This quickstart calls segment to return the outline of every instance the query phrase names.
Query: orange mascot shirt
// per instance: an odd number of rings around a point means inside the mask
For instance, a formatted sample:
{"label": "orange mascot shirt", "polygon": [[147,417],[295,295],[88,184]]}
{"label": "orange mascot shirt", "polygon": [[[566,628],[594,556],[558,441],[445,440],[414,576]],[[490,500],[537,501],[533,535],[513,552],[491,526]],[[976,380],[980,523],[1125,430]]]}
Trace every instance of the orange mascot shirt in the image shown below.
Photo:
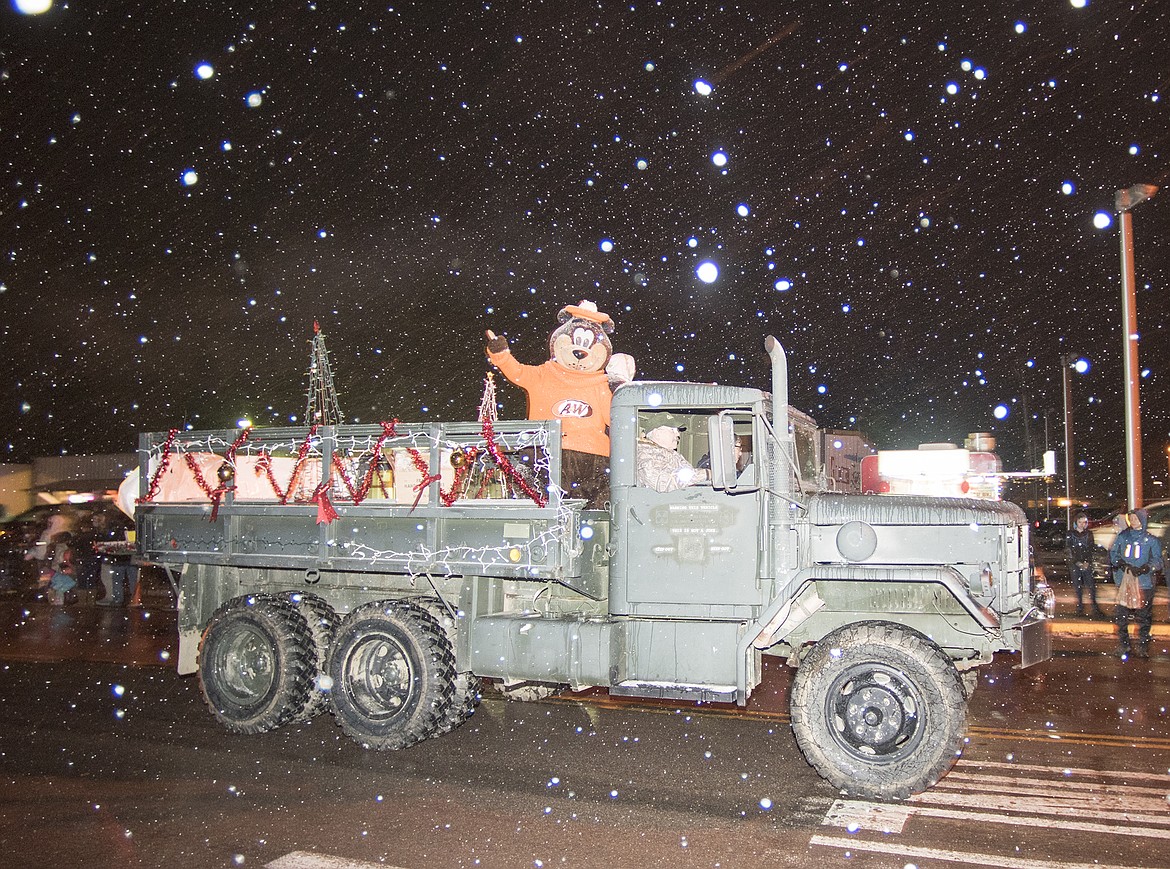
{"label": "orange mascot shirt", "polygon": [[552,359],[538,366],[527,365],[516,361],[509,349],[495,354],[489,350],[488,358],[510,382],[522,388],[528,394],[528,419],[559,419],[562,423],[562,448],[609,457],[610,447],[608,432],[612,394],[607,374],[603,371],[593,372],[571,372]]}

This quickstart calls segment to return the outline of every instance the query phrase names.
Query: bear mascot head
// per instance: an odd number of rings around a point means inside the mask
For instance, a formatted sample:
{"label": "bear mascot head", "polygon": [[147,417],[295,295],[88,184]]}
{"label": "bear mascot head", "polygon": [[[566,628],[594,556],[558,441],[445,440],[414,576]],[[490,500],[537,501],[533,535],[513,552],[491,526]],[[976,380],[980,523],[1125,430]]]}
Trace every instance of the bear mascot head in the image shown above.
{"label": "bear mascot head", "polygon": [[525,365],[515,360],[508,348],[507,340],[487,330],[487,356],[508,380],[523,389],[528,395],[528,419],[560,419],[562,424],[562,481],[572,497],[584,497],[589,507],[600,507],[608,496],[608,478],[610,403],[613,387],[632,378],[634,361],[626,354],[614,354],[609,336],[614,330],[613,320],[592,302],[583,299],[579,304],[566,306],[558,314],[559,325],[549,337],[549,359],[541,365]]}
{"label": "bear mascot head", "polygon": [[579,305],[566,306],[558,314],[559,327],[551,333],[549,342],[550,358],[568,371],[591,372],[604,371],[614,351],[608,336],[614,332],[614,324],[609,315],[598,311],[596,304],[583,300]]}

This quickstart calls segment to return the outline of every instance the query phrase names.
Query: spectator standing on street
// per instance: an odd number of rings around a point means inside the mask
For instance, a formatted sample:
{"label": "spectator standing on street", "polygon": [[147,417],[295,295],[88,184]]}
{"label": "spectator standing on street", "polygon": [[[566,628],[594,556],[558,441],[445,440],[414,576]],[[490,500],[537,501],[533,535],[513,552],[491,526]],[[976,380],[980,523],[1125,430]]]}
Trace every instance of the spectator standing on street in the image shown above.
{"label": "spectator standing on street", "polygon": [[102,552],[101,580],[106,594],[98,605],[105,606],[122,606],[125,602],[130,606],[139,606],[137,595],[138,591],[139,568],[131,563],[131,554]]}
{"label": "spectator standing on street", "polygon": [[66,530],[55,535],[50,542],[52,554],[49,563],[51,574],[49,585],[49,598],[52,605],[61,606],[68,602],[68,596],[77,586],[75,562],[73,556],[71,533]]}
{"label": "spectator standing on street", "polygon": [[1098,604],[1092,563],[1094,552],[1098,550],[1105,552],[1104,548],[1095,545],[1092,533],[1088,529],[1088,516],[1080,511],[1074,518],[1073,527],[1067,531],[1065,539],[1065,549],[1069,572],[1076,598],[1076,617],[1083,617],[1085,613],[1083,595],[1087,593],[1091,608],[1091,616],[1096,619],[1105,616]]}
{"label": "spectator standing on street", "polygon": [[25,560],[34,564],[42,585],[50,581],[52,575],[51,564],[55,554],[53,541],[60,533],[72,531],[72,518],[63,512],[58,511],[49,516],[44,527],[37,533],[35,543],[28,551],[25,556]]}
{"label": "spectator standing on street", "polygon": [[100,512],[83,512],[79,517],[72,536],[73,555],[76,568],[77,594],[79,603],[91,605],[97,600],[96,591],[99,585],[100,563],[98,555],[94,549],[94,544],[101,536],[102,530],[105,526],[105,515]]}
{"label": "spectator standing on street", "polygon": [[1115,612],[1119,641],[1118,656],[1124,659],[1130,656],[1131,646],[1128,626],[1132,617],[1138,627],[1137,656],[1147,658],[1152,620],[1155,574],[1162,569],[1162,552],[1158,540],[1146,530],[1147,515],[1143,509],[1126,513],[1127,528],[1119,533],[1110,550],[1110,562],[1118,594]]}

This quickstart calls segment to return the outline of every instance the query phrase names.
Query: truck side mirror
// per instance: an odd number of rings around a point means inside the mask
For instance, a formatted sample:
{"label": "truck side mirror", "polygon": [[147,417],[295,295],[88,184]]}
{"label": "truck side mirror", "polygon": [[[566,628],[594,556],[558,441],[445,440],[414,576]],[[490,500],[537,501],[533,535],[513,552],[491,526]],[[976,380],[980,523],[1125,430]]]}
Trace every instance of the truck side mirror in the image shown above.
{"label": "truck side mirror", "polygon": [[748,466],[741,472],[737,466],[735,422],[737,417],[741,423],[751,421],[750,415],[733,411],[721,411],[707,419],[707,440],[710,447],[711,465],[711,488],[724,490],[735,496],[759,490],[759,470],[755,461],[748,455]]}
{"label": "truck side mirror", "polygon": [[734,452],[735,438],[733,417],[727,410],[708,418],[708,438],[710,450],[711,472],[711,482],[713,488],[737,493],[753,491],[759,488],[758,479],[754,466],[750,466],[750,474],[745,471],[745,479],[740,480]]}
{"label": "truck side mirror", "polygon": [[733,448],[734,442],[733,420],[723,412],[712,416],[708,420],[708,438],[710,450],[711,474],[712,487],[716,489],[735,488],[736,474]]}

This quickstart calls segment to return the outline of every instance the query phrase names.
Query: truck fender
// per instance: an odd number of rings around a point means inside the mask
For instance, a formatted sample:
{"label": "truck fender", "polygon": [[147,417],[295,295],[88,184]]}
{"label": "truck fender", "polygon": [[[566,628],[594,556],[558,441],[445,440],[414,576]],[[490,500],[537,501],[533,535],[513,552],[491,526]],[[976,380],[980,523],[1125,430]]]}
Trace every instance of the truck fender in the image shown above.
{"label": "truck fender", "polygon": [[849,564],[818,564],[803,569],[794,575],[758,618],[748,623],[739,640],[737,652],[737,702],[743,706],[748,696],[748,665],[750,656],[781,641],[825,604],[817,594],[803,594],[809,585],[820,582],[911,583],[934,583],[944,586],[976,623],[987,630],[999,630],[1000,622],[997,614],[980,605],[970,597],[964,577],[952,567],[944,565],[914,567],[896,566],[889,567]]}
{"label": "truck fender", "polygon": [[758,649],[764,649],[780,641],[823,605],[818,595],[800,600],[805,587],[814,582],[909,583],[933,583],[942,585],[973,619],[984,629],[995,630],[1001,625],[995,613],[980,605],[970,597],[965,578],[951,566],[893,567],[865,566],[850,564],[822,564],[806,568],[796,574],[788,584],[787,593],[779,595],[749,627],[747,634],[751,637],[751,645]]}

